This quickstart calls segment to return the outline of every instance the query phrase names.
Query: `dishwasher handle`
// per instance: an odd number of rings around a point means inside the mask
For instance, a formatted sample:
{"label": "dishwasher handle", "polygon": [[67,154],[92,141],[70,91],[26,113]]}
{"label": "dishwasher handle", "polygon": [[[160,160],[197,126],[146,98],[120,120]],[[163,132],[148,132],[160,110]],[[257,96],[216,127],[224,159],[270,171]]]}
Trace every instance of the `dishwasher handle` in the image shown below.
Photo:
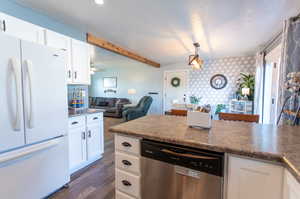
{"label": "dishwasher handle", "polygon": [[193,158],[198,159],[213,160],[218,160],[218,158],[206,156],[197,155],[186,153],[180,153],[172,151],[168,149],[162,149],[161,152],[166,153],[172,155],[178,156],[180,157]]}

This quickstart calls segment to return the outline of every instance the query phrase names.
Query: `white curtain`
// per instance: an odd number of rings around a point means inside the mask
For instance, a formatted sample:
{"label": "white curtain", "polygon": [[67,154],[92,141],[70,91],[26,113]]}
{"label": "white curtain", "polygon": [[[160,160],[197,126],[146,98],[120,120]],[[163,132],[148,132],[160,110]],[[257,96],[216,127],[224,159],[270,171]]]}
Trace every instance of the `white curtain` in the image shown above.
{"label": "white curtain", "polygon": [[279,76],[278,96],[278,102],[277,106],[278,114],[276,115],[279,115],[281,111],[284,101],[285,97],[285,93],[284,84],[286,78],[287,52],[287,44],[288,46],[287,37],[288,33],[291,22],[291,20],[286,20],[284,24],[282,39],[282,45],[281,60]]}
{"label": "white curtain", "polygon": [[264,68],[264,54],[262,53],[258,53],[256,56],[256,68],[255,85],[254,104],[254,113],[260,115],[260,124],[262,120],[262,116],[263,108],[262,110],[263,104],[263,82],[264,76],[263,78]]}

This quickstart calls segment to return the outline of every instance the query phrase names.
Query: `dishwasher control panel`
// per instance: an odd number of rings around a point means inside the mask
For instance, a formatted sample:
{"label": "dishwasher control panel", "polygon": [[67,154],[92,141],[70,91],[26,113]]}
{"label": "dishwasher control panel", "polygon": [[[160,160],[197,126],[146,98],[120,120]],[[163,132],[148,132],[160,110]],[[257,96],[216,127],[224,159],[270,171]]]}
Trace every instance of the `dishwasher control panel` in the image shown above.
{"label": "dishwasher control panel", "polygon": [[154,141],[143,139],[141,146],[141,155],[144,157],[153,159],[171,164],[180,166],[188,168],[195,170],[205,172],[214,175],[223,177],[224,159],[224,153],[215,152],[188,147],[173,144],[165,143]]}

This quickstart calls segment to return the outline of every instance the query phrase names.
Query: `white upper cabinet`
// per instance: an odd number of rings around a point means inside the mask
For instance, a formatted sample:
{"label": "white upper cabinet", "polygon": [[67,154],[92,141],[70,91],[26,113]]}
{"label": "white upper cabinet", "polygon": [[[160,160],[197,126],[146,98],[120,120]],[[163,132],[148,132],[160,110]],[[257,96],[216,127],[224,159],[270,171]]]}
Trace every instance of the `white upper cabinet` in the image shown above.
{"label": "white upper cabinet", "polygon": [[60,49],[67,52],[67,60],[66,64],[67,80],[68,83],[72,83],[72,70],[71,51],[71,38],[53,31],[49,30],[45,30],[45,45],[55,48]]}
{"label": "white upper cabinet", "polygon": [[294,177],[286,170],[285,169],[284,182],[284,195],[283,199],[299,199],[300,197],[300,185]]}
{"label": "white upper cabinet", "polygon": [[[247,159],[229,156],[228,175],[228,181],[227,198],[230,199],[282,199],[283,175],[283,167],[258,161]],[[292,199],[291,197],[287,199]]]}
{"label": "white upper cabinet", "polygon": [[35,43],[44,44],[44,39],[43,28],[27,22],[11,16],[1,13],[0,12],[0,17],[1,31],[6,33],[10,35],[26,41],[35,42]]}
{"label": "white upper cabinet", "polygon": [[66,71],[67,83],[72,84],[83,84],[85,85],[90,84],[90,45],[85,42],[72,39],[69,37],[55,32],[41,27],[22,20],[5,14],[0,12],[0,31],[23,40],[32,42],[67,51]]}
{"label": "white upper cabinet", "polygon": [[71,44],[72,53],[71,51],[72,60],[73,80],[74,85],[75,84],[90,84],[90,46],[85,42],[80,41],[72,39]]}

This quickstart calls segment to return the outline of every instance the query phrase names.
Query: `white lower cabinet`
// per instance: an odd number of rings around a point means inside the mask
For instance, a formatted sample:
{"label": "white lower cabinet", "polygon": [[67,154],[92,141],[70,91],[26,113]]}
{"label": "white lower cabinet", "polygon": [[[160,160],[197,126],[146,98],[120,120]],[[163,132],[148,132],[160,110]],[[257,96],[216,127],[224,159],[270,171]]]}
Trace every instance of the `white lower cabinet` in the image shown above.
{"label": "white lower cabinet", "polygon": [[116,192],[116,199],[141,199],[141,179],[140,156],[140,140],[137,138],[126,136],[115,134],[115,149],[116,151],[115,156],[116,176],[115,180]]}
{"label": "white lower cabinet", "polygon": [[284,175],[284,184],[283,195],[284,195],[283,199],[299,199],[300,197],[300,185],[296,179],[288,172],[290,171],[285,170]]}
{"label": "white lower cabinet", "polygon": [[[91,114],[93,115],[73,117],[69,119],[69,135],[68,133],[69,141],[69,165],[70,173],[73,173],[97,160],[101,158],[104,151],[103,124],[103,113]],[[93,116],[96,118],[100,118],[95,121],[89,124],[87,117]]]}
{"label": "white lower cabinet", "polygon": [[[100,123],[95,123],[97,124],[88,124],[87,127],[87,155],[89,160],[97,159],[100,158],[104,150],[103,137],[103,126],[100,125]],[[100,143],[102,144],[99,144]]]}
{"label": "white lower cabinet", "polygon": [[259,161],[241,158],[230,156],[228,162],[228,170],[227,199],[282,199],[283,179],[283,172],[284,170],[282,166],[275,165]]}
{"label": "white lower cabinet", "polygon": [[71,129],[69,131],[69,167],[71,171],[77,168],[79,166],[77,165],[82,165],[86,160],[86,150],[85,133],[85,126],[82,126],[82,127]]}

